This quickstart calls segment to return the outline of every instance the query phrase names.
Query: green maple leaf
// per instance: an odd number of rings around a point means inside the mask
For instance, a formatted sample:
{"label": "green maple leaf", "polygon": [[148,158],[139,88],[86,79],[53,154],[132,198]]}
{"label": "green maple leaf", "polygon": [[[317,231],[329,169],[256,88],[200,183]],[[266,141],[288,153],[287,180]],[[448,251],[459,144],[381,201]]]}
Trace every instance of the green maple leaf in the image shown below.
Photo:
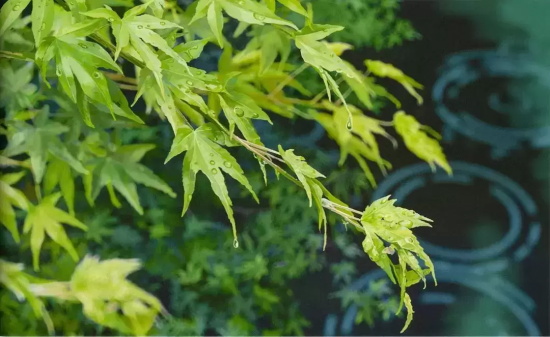
{"label": "green maple leaf", "polygon": [[43,319],[50,334],[54,334],[54,327],[51,318],[46,310],[44,303],[33,293],[32,285],[36,282],[43,282],[43,281],[24,272],[24,268],[23,264],[15,263],[0,259],[0,283],[16,295],[15,296],[21,301],[26,300],[31,306],[35,317]]}
{"label": "green maple leaf", "polygon": [[370,60],[365,60],[365,64],[370,72],[375,75],[381,77],[387,77],[396,81],[402,85],[412,96],[416,98],[418,104],[422,104],[423,100],[416,90],[417,89],[422,89],[423,86],[410,77],[404,74],[401,70],[390,64],[385,63],[380,61]]}
{"label": "green maple leaf", "polygon": [[[89,42],[71,34],[49,37],[41,44],[36,53],[36,61],[42,72],[42,77],[46,79],[46,72],[51,60],[55,58],[55,68],[59,85],[63,91],[73,102],[77,104],[87,125],[93,127],[88,105],[89,102],[105,106],[114,116],[115,114],[130,118],[139,122],[142,121],[129,110],[127,102],[119,88],[106,78],[101,68],[122,72],[119,66],[114,62],[106,51],[96,43]],[[91,19],[89,22],[94,23]]]}
{"label": "green maple leaf", "polygon": [[2,155],[9,157],[23,153],[27,153],[29,157],[35,182],[39,184],[42,180],[50,155],[68,164],[75,170],[83,174],[87,174],[88,172],[63,143],[59,137],[60,135],[69,131],[69,128],[61,123],[55,122],[48,118],[49,113],[46,108],[39,111],[33,121],[33,125],[20,121],[12,124],[13,128],[8,145]]}
{"label": "green maple leaf", "polygon": [[[376,163],[380,168],[384,172],[391,167],[390,163],[383,159],[380,153],[378,143],[374,135],[380,135],[391,139],[378,120],[364,115],[361,111],[352,105],[347,108],[341,106],[337,106],[328,102],[323,102],[326,108],[333,112],[333,114],[319,113],[315,114],[315,118],[320,122],[327,131],[330,137],[334,139],[340,146],[340,156],[339,165],[343,165],[348,155],[350,155],[355,158],[372,186],[376,186],[374,176],[366,161],[368,160]],[[354,121],[351,129],[346,121],[347,110],[351,111]]]}
{"label": "green maple leaf", "polygon": [[257,197],[252,188],[242,169],[234,157],[226,150],[213,140],[214,136],[212,126],[206,124],[195,130],[185,126],[178,129],[170,151],[167,157],[166,162],[183,152],[187,152],[184,158],[182,171],[183,175],[184,201],[182,215],[187,211],[195,188],[196,175],[199,171],[205,174],[211,184],[212,189],[220,200],[225,210],[232,225],[235,245],[238,245],[235,220],[233,215],[232,204],[222,172],[224,172],[236,180],[250,192],[256,201],[258,201]]}
{"label": "green maple leaf", "polygon": [[39,269],[39,257],[41,248],[46,234],[55,242],[64,248],[76,262],[78,259],[78,255],[71,241],[68,237],[61,223],[64,223],[84,230],[88,229],[85,225],[69,214],[61,210],[55,206],[61,195],[57,192],[42,199],[38,205],[29,204],[27,216],[25,220],[23,229],[24,233],[30,233],[30,242],[33,259],[33,265],[36,271]]}
{"label": "green maple leaf", "polygon": [[327,238],[327,219],[323,204],[323,195],[326,190],[316,178],[326,177],[323,175],[308,164],[303,157],[295,155],[292,149],[285,151],[279,144],[279,152],[286,163],[294,172],[306,192],[309,202],[309,206],[312,207],[312,201],[314,202],[317,210],[318,216],[319,230],[324,227],[324,247],[326,246]]}
{"label": "green maple leaf", "polygon": [[93,160],[89,166],[90,170],[94,173],[85,176],[84,180],[85,192],[88,202],[92,205],[102,189],[107,187],[111,201],[116,207],[122,207],[115,194],[115,190],[121,194],[139,214],[144,214],[139,199],[136,183],[142,184],[148,187],[156,189],[174,198],[175,194],[171,188],[151,170],[139,162],[146,153],[154,148],[155,144],[133,144],[120,146],[117,149],[107,156]]}
{"label": "green maple leaf", "polygon": [[117,59],[121,51],[125,50],[135,55],[143,61],[145,65],[153,74],[163,94],[161,61],[155,48],[162,52],[183,66],[187,67],[186,61],[170,46],[166,40],[154,31],[160,29],[182,29],[182,27],[172,22],[155,17],[144,13],[151,3],[150,1],[144,4],[134,7],[124,13],[122,18],[114,11],[108,7],[92,10],[82,14],[97,19],[107,20],[111,25],[116,41],[115,59]]}
{"label": "green maple leaf", "polygon": [[13,208],[14,206],[27,211],[29,203],[23,192],[11,186],[17,183],[26,174],[23,172],[4,174],[0,175],[0,221],[10,232],[16,242],[20,241],[15,212]]}
{"label": "green maple leaf", "polygon": [[0,10],[0,36],[4,37],[4,33],[12,27],[20,17],[21,14],[30,2],[30,0],[7,0],[4,4]]}
{"label": "green maple leaf", "polygon": [[[410,298],[406,292],[407,287],[417,283],[421,280],[426,283],[425,275],[431,272],[435,282],[434,266],[431,260],[420,245],[416,237],[410,229],[415,227],[428,226],[431,220],[412,211],[404,208],[394,206],[395,200],[390,200],[388,196],[375,201],[365,209],[360,220],[365,233],[365,238],[363,242],[363,249],[375,263],[383,269],[393,283],[397,283],[401,289],[401,301],[397,312],[399,313],[404,303],[408,312],[403,332],[411,322],[413,312]],[[394,264],[388,255],[398,254],[398,264]],[[418,259],[423,260],[426,266],[426,270],[421,267]]]}
{"label": "green maple leaf", "polygon": [[200,0],[196,2],[195,12],[189,24],[191,24],[200,19],[206,17],[211,30],[216,37],[220,46],[223,46],[223,37],[222,33],[223,25],[223,21],[222,10],[231,17],[243,23],[259,25],[272,24],[291,27],[297,30],[297,27],[291,22],[283,19],[274,14],[268,7],[261,3],[251,0]]}
{"label": "green maple leaf", "polygon": [[[438,141],[442,137],[432,129],[419,123],[413,116],[409,115],[402,111],[399,111],[394,114],[393,120],[395,129],[397,132],[403,139],[408,149],[421,159],[427,162],[434,171],[436,164],[443,168],[448,174],[452,174],[452,170]],[[430,137],[431,134],[434,138]]]}
{"label": "green maple leaf", "polygon": [[84,314],[91,319],[99,324],[113,328],[125,333],[144,335],[150,330],[158,313],[163,309],[160,301],[125,278],[127,275],[139,269],[141,265],[137,259],[113,259],[101,261],[96,258],[86,256],[77,267],[70,280],[70,287],[72,296],[82,303]]}
{"label": "green maple leaf", "polygon": [[32,84],[31,82],[34,76],[34,68],[32,64],[28,64],[18,67],[13,65],[5,59],[0,62],[0,78],[2,78],[0,85],[0,106],[4,107],[9,112],[22,110],[32,107],[35,103],[39,96],[36,85]]}

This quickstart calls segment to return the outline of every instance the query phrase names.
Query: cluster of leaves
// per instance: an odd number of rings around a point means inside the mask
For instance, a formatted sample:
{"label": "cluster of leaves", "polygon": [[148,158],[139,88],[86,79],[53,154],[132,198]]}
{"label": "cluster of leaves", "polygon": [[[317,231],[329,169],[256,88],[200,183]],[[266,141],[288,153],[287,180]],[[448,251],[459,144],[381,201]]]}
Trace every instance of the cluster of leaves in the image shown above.
{"label": "cluster of leaves", "polygon": [[[346,26],[346,29],[334,35],[335,40],[351,43],[358,47],[361,46],[369,46],[378,50],[399,45],[406,41],[417,39],[419,35],[414,29],[410,22],[404,19],[398,17],[397,12],[400,0],[337,0],[333,1],[329,0],[316,0],[312,2],[320,22]],[[349,25],[352,21],[354,25]]]}
{"label": "cluster of leaves", "polygon": [[[232,177],[259,201],[232,148],[243,148],[254,155],[267,185],[267,166],[305,190],[309,207],[315,206],[319,225],[327,245],[328,221],[343,218],[366,236],[363,249],[401,288],[401,302],[408,308],[407,326],[412,318],[412,308],[405,288],[419,281],[434,268],[410,230],[424,220],[393,206],[381,208],[375,203],[362,212],[354,210],[330,193],[319,179],[325,177],[290,149],[265,147],[256,129],[257,121],[271,122],[271,113],[290,118],[300,117],[319,121],[341,148],[341,166],[350,153],[357,161],[373,186],[375,182],[367,162],[373,162],[383,171],[391,166],[380,155],[375,135],[389,136],[384,127],[394,127],[409,149],[420,158],[450,170],[437,141],[411,116],[399,111],[392,124],[363,115],[361,108],[372,109],[372,99],[385,96],[399,108],[400,102],[375,81],[384,76],[401,83],[421,103],[419,84],[391,65],[366,59],[366,73],[340,58],[347,45],[327,42],[326,38],[344,27],[313,23],[313,6],[304,6],[297,0],[198,0],[183,8],[174,1],[151,0],[135,6],[132,2],[33,0],[29,16],[24,16],[30,0],[8,0],[1,8],[0,72],[12,80],[0,101],[6,113],[1,132],[8,139],[0,159],[10,172],[1,176],[2,221],[16,243],[21,240],[18,219],[24,214],[22,242],[30,246],[35,271],[40,270],[40,253],[48,238],[77,262],[87,246],[75,247],[72,232],[67,233],[63,224],[85,231],[90,227],[75,217],[80,197],[75,191],[80,177],[86,202],[93,207],[101,194],[106,192],[113,207],[121,208],[120,194],[138,214],[145,214],[137,189],[137,183],[175,198],[174,189],[141,161],[156,145],[125,139],[132,129],[144,128],[146,117],[167,120],[173,133],[172,145],[165,162],[183,153],[183,214],[190,208],[198,172],[203,173],[226,212],[232,227],[234,248],[240,247],[233,205],[223,173]],[[33,281],[16,263],[2,262],[8,272],[1,274],[4,285],[33,304],[35,315],[49,321],[38,298],[44,296],[81,303],[85,316],[98,323],[125,333],[144,334],[150,330],[158,313],[163,310],[159,301],[124,278],[139,267],[138,261],[113,259],[100,262],[92,257],[83,259],[67,282]],[[201,253],[189,253],[189,261],[179,274],[182,284],[193,285],[212,273],[219,289],[235,295],[237,287],[227,266],[212,261],[214,246]],[[191,65],[209,42],[223,49],[217,71],[208,73]],[[252,259],[243,262],[237,272],[245,279],[261,280],[265,273],[265,260],[257,251]],[[326,90],[314,97],[295,77],[308,68],[318,73]],[[234,50],[227,31],[235,19],[234,38],[246,33],[251,38],[243,50]],[[268,303],[276,301],[268,290],[255,286],[250,293]],[[127,99],[146,104],[146,113],[135,113]],[[304,63],[296,64],[287,62],[295,46]],[[394,265],[387,256],[391,249],[398,251],[399,263]],[[353,92],[361,106],[348,105],[345,98]],[[232,326],[241,325],[239,316],[230,318]],[[421,269],[415,255],[424,260],[426,267]],[[300,333],[290,328],[279,333]],[[250,249],[259,243],[248,239]],[[32,83],[39,72],[39,85]],[[154,233],[162,238],[162,227]],[[198,245],[208,247],[207,242],[199,241]],[[62,197],[64,206],[57,205]]]}

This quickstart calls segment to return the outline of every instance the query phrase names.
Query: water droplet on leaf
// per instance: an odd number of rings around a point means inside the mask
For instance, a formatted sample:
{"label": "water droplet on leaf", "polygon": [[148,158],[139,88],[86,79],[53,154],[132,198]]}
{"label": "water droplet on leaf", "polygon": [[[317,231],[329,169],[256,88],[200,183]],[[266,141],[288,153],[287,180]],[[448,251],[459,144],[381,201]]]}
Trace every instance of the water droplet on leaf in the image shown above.
{"label": "water droplet on leaf", "polygon": [[190,80],[187,80],[186,83],[188,86],[192,86],[193,84],[194,83]]}
{"label": "water droplet on leaf", "polygon": [[143,26],[142,25],[138,25],[137,28],[139,29],[143,29]]}
{"label": "water droplet on leaf", "polygon": [[238,107],[235,107],[234,110],[235,114],[239,117],[243,117],[244,115],[244,110],[243,112],[242,108]]}
{"label": "water droplet on leaf", "polygon": [[257,113],[253,113],[252,117],[254,118],[258,118],[259,116],[259,114]]}
{"label": "water droplet on leaf", "polygon": [[265,20],[265,16],[262,15],[257,13],[254,13],[254,17],[259,21],[261,21]]}
{"label": "water droplet on leaf", "polygon": [[161,21],[160,23],[162,26],[166,25],[166,22],[165,21]]}
{"label": "water droplet on leaf", "polygon": [[94,72],[93,75],[95,78],[100,78],[101,74],[98,72]]}
{"label": "water droplet on leaf", "polygon": [[213,160],[212,159],[209,163],[211,164],[209,165],[215,165],[215,161]]}
{"label": "water droplet on leaf", "polygon": [[84,49],[87,49],[89,47],[83,43],[79,43],[79,46]]}
{"label": "water droplet on leaf", "polygon": [[228,161],[225,161],[224,164],[225,167],[229,168],[233,165]]}
{"label": "water droplet on leaf", "polygon": [[216,168],[212,168],[211,171],[212,174],[217,174],[218,172],[218,170]]}
{"label": "water droplet on leaf", "polygon": [[20,5],[16,5],[13,7],[13,11],[18,11],[20,9]]}
{"label": "water droplet on leaf", "polygon": [[412,221],[408,220],[403,220],[399,222],[399,225],[404,226],[408,226],[412,225]]}

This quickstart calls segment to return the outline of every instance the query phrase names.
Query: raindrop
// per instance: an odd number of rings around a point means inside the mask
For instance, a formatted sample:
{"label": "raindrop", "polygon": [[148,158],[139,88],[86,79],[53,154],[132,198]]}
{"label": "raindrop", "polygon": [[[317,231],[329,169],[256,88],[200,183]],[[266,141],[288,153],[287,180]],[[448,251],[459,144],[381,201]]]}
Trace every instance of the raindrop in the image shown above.
{"label": "raindrop", "polygon": [[221,89],[221,85],[217,84],[207,84],[207,88],[211,90],[212,91],[220,91]]}
{"label": "raindrop", "polygon": [[352,130],[353,126],[352,128],[352,123],[351,119],[348,119],[346,126],[346,127],[348,130]]}
{"label": "raindrop", "polygon": [[209,155],[210,157],[214,157],[214,153],[210,153]]}
{"label": "raindrop", "polygon": [[137,27],[138,29],[142,29],[144,27],[142,25],[138,25]]}
{"label": "raindrop", "polygon": [[393,255],[395,253],[395,249],[393,247],[389,246],[387,247],[386,247],[381,251],[384,253],[389,255]]}
{"label": "raindrop", "polygon": [[162,21],[159,23],[163,26],[166,25],[166,22]]}
{"label": "raindrop", "polygon": [[257,113],[253,113],[252,117],[254,118],[258,118],[259,116],[259,114]]}
{"label": "raindrop", "polygon": [[257,13],[254,13],[254,17],[259,21],[261,21],[265,20],[265,16],[262,15]]}
{"label": "raindrop", "polygon": [[215,165],[215,161],[213,160],[212,159],[209,163],[211,164],[209,165]]}
{"label": "raindrop", "polygon": [[243,117],[244,115],[244,111],[241,109],[243,108],[237,107],[234,108],[235,114],[239,117]]}
{"label": "raindrop", "polygon": [[114,22],[114,19],[112,18],[108,18],[109,23],[110,22]]}
{"label": "raindrop", "polygon": [[94,72],[93,75],[95,78],[100,78],[100,76],[101,76],[99,72]]}
{"label": "raindrop", "polygon": [[414,243],[414,239],[409,237],[404,239],[406,240],[405,241],[410,244]]}
{"label": "raindrop", "polygon": [[190,80],[187,80],[186,83],[188,86],[192,86],[193,84],[194,83]]}
{"label": "raindrop", "polygon": [[218,170],[216,168],[212,168],[211,171],[212,174],[217,174],[218,172]]}
{"label": "raindrop", "polygon": [[386,221],[390,222],[394,220],[394,216],[391,214],[387,214],[383,216],[383,219]]}
{"label": "raindrop", "polygon": [[84,49],[87,49],[89,47],[83,43],[79,43],[79,46]]}
{"label": "raindrop", "polygon": [[235,248],[239,248],[239,243],[237,239],[234,239],[233,243],[233,247]]}
{"label": "raindrop", "polygon": [[408,226],[412,225],[412,221],[408,220],[403,220],[399,222],[399,225],[404,226]]}
{"label": "raindrop", "polygon": [[13,8],[13,11],[17,11],[21,8],[20,7],[19,5],[15,5]]}
{"label": "raindrop", "polygon": [[225,167],[229,168],[233,165],[228,161],[225,161],[224,164]]}
{"label": "raindrop", "polygon": [[148,24],[147,26],[146,24],[146,28],[150,29],[151,27],[152,26]]}

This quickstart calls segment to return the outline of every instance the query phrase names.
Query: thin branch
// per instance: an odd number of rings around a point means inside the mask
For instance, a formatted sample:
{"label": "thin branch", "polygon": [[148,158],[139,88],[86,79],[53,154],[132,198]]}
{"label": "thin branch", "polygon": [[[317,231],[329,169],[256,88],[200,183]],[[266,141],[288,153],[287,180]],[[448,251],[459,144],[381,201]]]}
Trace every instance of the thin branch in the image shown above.
{"label": "thin branch", "polygon": [[133,85],[137,85],[139,83],[138,82],[135,78],[127,77],[122,74],[115,73],[104,71],[104,75],[108,77],[112,80],[117,82],[121,82]]}
{"label": "thin branch", "polygon": [[306,63],[304,63],[292,73],[287,76],[273,91],[269,93],[268,97],[273,97],[282,90],[283,90],[286,85],[290,83],[293,79],[306,69],[309,65]]}
{"label": "thin branch", "polygon": [[21,60],[27,61],[34,62],[34,59],[31,57],[22,53],[8,51],[4,50],[0,50],[0,58],[18,59]]}

